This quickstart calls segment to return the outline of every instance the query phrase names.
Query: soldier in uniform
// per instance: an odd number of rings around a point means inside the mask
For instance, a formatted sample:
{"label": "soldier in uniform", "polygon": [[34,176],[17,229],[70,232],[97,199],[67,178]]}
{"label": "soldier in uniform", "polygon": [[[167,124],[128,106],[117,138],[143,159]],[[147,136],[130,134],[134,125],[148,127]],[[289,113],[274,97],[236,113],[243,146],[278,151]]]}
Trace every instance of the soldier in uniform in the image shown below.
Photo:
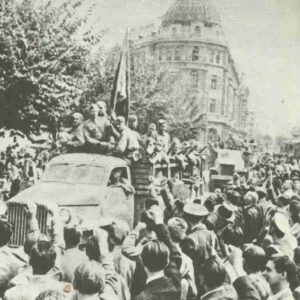
{"label": "soldier in uniform", "polygon": [[[106,145],[105,141],[107,140],[105,129],[108,124],[106,115],[103,115],[99,117],[99,106],[96,104],[92,104],[90,107],[90,119],[86,120],[84,123],[84,134],[88,150],[88,151],[93,152],[98,152],[102,150],[102,147]],[[102,113],[103,113],[104,109],[101,109]]]}
{"label": "soldier in uniform", "polygon": [[98,101],[97,104],[99,109],[98,118],[98,126],[103,135],[102,140],[105,141],[109,141],[109,128],[111,127],[110,118],[107,114],[107,106],[105,102],[103,101]]}
{"label": "soldier in uniform", "polygon": [[138,120],[137,116],[132,114],[133,115],[129,115],[128,120],[128,126],[129,128],[136,137],[140,143],[141,141],[141,137],[137,130],[138,124]]}
{"label": "soldier in uniform", "polygon": [[125,118],[121,116],[118,116],[116,120],[116,128],[120,135],[119,136],[113,149],[113,153],[118,156],[129,159],[130,160],[134,157],[134,153],[139,150],[139,144],[138,140],[131,130],[126,126],[125,122]]}
{"label": "soldier in uniform", "polygon": [[170,136],[167,131],[167,125],[166,120],[162,119],[158,121],[158,135],[157,133],[158,140],[160,140],[163,142],[164,146],[164,148],[163,146],[165,152],[168,153],[169,149],[170,149],[171,143]]}
{"label": "soldier in uniform", "polygon": [[83,127],[83,118],[82,114],[78,113],[75,113],[72,115],[73,119],[73,124],[72,128],[70,132],[70,139],[67,143],[67,147],[71,149],[68,149],[72,151],[74,150],[79,151],[85,145],[85,141]]}

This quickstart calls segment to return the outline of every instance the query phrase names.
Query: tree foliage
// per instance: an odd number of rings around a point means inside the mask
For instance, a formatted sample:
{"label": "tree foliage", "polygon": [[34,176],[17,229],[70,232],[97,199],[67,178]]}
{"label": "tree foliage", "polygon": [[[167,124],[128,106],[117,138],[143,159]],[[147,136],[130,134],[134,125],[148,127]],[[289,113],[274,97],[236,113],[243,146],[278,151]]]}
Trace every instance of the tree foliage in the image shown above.
{"label": "tree foliage", "polygon": [[77,13],[82,7],[82,1],[62,0],[58,6],[49,1],[43,2],[38,7],[34,6],[34,0],[24,0],[17,2],[9,0],[0,2],[0,126],[20,129],[26,132],[38,127],[42,124],[47,125],[54,133],[57,128],[58,122],[70,113],[72,107],[77,106],[84,93],[91,86],[91,53],[94,47],[99,45],[103,32],[96,33],[87,25],[87,20],[92,11],[92,4],[85,15],[81,16]]}

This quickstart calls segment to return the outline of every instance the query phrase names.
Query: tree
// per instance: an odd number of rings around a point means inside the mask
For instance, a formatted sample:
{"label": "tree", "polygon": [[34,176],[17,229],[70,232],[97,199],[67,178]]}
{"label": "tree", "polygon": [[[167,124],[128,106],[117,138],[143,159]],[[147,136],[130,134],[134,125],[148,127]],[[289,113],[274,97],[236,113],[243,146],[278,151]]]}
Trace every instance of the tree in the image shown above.
{"label": "tree", "polygon": [[47,126],[55,134],[60,122],[65,120],[74,106],[78,106],[84,92],[90,84],[90,74],[91,54],[94,47],[99,47],[100,42],[103,32],[93,33],[90,27],[86,25],[94,4],[90,6],[84,18],[77,13],[82,7],[82,1],[63,0],[57,7],[50,0],[36,7],[33,0],[24,0],[17,2],[10,0],[0,2],[0,107],[0,126],[19,129],[27,133],[43,124]]}

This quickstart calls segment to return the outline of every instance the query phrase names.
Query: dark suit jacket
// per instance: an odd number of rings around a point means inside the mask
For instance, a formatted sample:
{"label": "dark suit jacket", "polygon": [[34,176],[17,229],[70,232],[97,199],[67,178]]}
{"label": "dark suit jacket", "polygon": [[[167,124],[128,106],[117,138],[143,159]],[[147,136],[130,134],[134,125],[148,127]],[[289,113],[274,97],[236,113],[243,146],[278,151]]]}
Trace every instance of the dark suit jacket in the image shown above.
{"label": "dark suit jacket", "polygon": [[156,280],[152,281],[144,287],[141,293],[134,298],[136,300],[180,300],[181,290],[181,280],[180,269],[182,260],[181,255],[176,246],[172,243],[169,232],[165,224],[160,224],[156,226],[156,234],[158,239],[166,244],[170,251],[170,261],[168,266],[164,269],[165,276]]}

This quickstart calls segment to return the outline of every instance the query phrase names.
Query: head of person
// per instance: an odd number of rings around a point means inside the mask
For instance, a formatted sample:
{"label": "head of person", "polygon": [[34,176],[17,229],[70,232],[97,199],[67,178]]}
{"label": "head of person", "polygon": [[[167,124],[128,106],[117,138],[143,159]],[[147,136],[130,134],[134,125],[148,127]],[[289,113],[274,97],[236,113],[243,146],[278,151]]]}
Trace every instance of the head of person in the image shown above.
{"label": "head of person", "polygon": [[138,124],[138,119],[136,115],[129,115],[128,120],[128,127],[133,130],[137,130]]}
{"label": "head of person", "polygon": [[86,254],[90,260],[97,261],[98,263],[101,259],[101,253],[98,238],[94,236],[90,236],[87,240],[86,245]]}
{"label": "head of person", "polygon": [[[216,216],[214,226],[213,226],[215,231],[217,235],[221,235],[226,227],[227,227],[234,223],[235,216],[234,213],[237,209],[237,207],[227,201],[224,202],[218,207],[215,214]],[[214,214],[215,213],[211,214],[214,215]]]}
{"label": "head of person", "polygon": [[236,206],[241,206],[241,194],[238,192],[234,190],[230,190],[226,193],[226,197],[227,201]]}
{"label": "head of person", "polygon": [[120,168],[117,168],[113,170],[111,176],[111,182],[114,183],[119,182],[121,177],[122,171]]}
{"label": "head of person", "polygon": [[243,244],[244,238],[244,233],[242,227],[230,225],[226,227],[222,233],[222,237],[225,243],[225,244],[230,245],[241,248]]}
{"label": "head of person", "polygon": [[279,206],[283,208],[284,207],[288,206],[290,201],[290,197],[289,199],[288,195],[282,194],[278,197],[278,202]]}
{"label": "head of person", "polygon": [[63,300],[67,299],[63,293],[64,292],[62,292],[58,290],[53,290],[49,289],[42,292],[34,299],[37,300]]}
{"label": "head of person", "polygon": [[213,290],[219,287],[224,284],[226,279],[227,273],[223,263],[221,260],[213,256],[212,257],[206,260],[203,265],[201,269],[201,273],[203,277],[203,282],[206,292]]}
{"label": "head of person", "polygon": [[122,131],[126,126],[125,119],[123,116],[118,116],[116,119],[115,124],[116,128],[118,131]]}
{"label": "head of person", "polygon": [[172,239],[174,243],[179,243],[184,240],[186,236],[186,232],[188,228],[188,226],[185,220],[181,218],[175,217],[173,218],[171,218],[168,222],[168,228],[170,233],[171,239]]}
{"label": "head of person", "polygon": [[282,186],[282,192],[289,191],[287,190],[292,190],[293,186],[293,182],[291,180],[288,180],[284,181],[284,182]]}
{"label": "head of person", "polygon": [[275,294],[285,288],[289,285],[292,290],[298,285],[297,280],[296,264],[287,256],[282,256],[280,257],[276,257],[268,261],[263,273],[273,292]]}
{"label": "head of person", "polygon": [[169,263],[169,258],[170,252],[168,248],[162,241],[157,240],[153,240],[145,244],[142,251],[141,256],[142,263],[145,270],[148,275],[151,274],[156,273],[163,270]]}
{"label": "head of person", "polygon": [[1,219],[0,220],[0,247],[2,247],[6,245],[10,242],[11,237],[13,233],[13,228],[12,224],[5,220]]}
{"label": "head of person", "polygon": [[171,148],[172,152],[176,154],[180,150],[181,144],[179,139],[178,138],[174,138],[172,139]]}
{"label": "head of person", "polygon": [[99,111],[99,113],[98,111],[99,116],[106,116],[107,112],[107,107],[106,102],[102,101],[98,101],[97,104]]}
{"label": "head of person", "polygon": [[252,244],[248,244],[250,245],[247,245],[243,252],[243,265],[244,269],[248,274],[260,272],[265,270],[265,268],[267,261],[267,257],[265,252],[264,249],[258,246]]}
{"label": "head of person", "polygon": [[43,240],[39,240],[32,248],[30,254],[30,258],[29,263],[32,267],[33,271],[33,274],[40,275],[44,275],[54,267],[56,258],[56,252],[54,247],[52,243],[48,241]]}
{"label": "head of person", "polygon": [[102,294],[104,290],[105,284],[105,272],[103,268],[100,264],[95,261],[88,261],[76,267],[74,274],[74,279],[73,284],[74,288],[80,293],[84,295]]}
{"label": "head of person", "polygon": [[79,245],[81,238],[81,232],[79,229],[76,225],[66,225],[64,228],[64,238],[66,246],[66,249],[75,248]]}
{"label": "head of person", "polygon": [[258,202],[258,196],[256,192],[250,191],[252,192],[247,192],[245,196],[244,197],[244,206],[245,208],[253,206],[257,204]]}
{"label": "head of person", "polygon": [[156,125],[155,123],[151,123],[148,125],[147,132],[148,136],[153,137],[155,135],[156,131]]}
{"label": "head of person", "polygon": [[127,222],[120,220],[118,220],[111,223],[111,224],[107,226],[108,236],[108,240],[109,250],[111,251],[117,246],[121,246],[123,243],[130,230],[129,226]]}
{"label": "head of person", "polygon": [[205,218],[209,213],[207,209],[204,205],[197,203],[189,203],[185,204],[183,209],[184,213],[184,218],[185,220],[188,224],[190,228],[190,229],[195,225],[204,221]]}
{"label": "head of person", "polygon": [[91,119],[96,119],[98,116],[99,112],[99,108],[97,104],[91,104],[90,107],[89,111]]}
{"label": "head of person", "polygon": [[78,113],[74,113],[72,116],[73,120],[73,126],[76,127],[77,127],[82,124],[83,120],[83,118],[82,114]]}
{"label": "head of person", "polygon": [[50,238],[47,236],[43,234],[36,235],[33,231],[33,233],[29,233],[27,236],[23,248],[24,246],[24,251],[30,258],[30,254],[33,247],[35,245],[39,242],[37,241],[46,241],[50,242]]}
{"label": "head of person", "polygon": [[217,200],[218,196],[216,194],[212,194],[208,196],[204,203],[204,205],[210,213],[214,211],[214,209],[217,204]]}
{"label": "head of person", "polygon": [[162,119],[161,118],[158,122],[158,131],[159,133],[163,133],[167,131],[167,124],[166,120]]}

